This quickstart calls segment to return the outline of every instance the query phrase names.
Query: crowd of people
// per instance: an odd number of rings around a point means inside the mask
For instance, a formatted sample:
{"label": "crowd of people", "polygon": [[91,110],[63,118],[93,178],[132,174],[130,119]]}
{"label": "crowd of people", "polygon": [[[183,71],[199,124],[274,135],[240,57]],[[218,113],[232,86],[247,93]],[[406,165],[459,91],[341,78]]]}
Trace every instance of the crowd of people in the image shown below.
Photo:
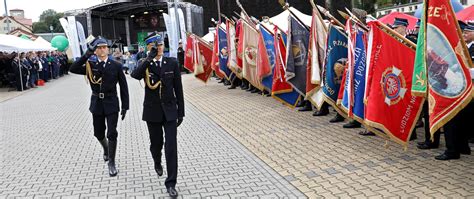
{"label": "crowd of people", "polygon": [[65,53],[57,51],[46,52],[45,50],[40,52],[13,52],[9,53],[7,52],[0,52],[0,87],[5,87],[21,91],[37,87],[41,80],[47,82],[53,79],[58,79],[58,78],[68,74],[69,68],[68,57]]}

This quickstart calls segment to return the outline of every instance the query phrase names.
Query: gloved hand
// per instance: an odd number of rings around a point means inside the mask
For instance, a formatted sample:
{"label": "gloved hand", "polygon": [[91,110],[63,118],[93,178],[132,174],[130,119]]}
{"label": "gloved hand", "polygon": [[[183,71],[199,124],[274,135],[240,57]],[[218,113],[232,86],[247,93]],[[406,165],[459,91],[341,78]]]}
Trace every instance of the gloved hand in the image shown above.
{"label": "gloved hand", "polygon": [[121,113],[121,117],[122,115],[121,120],[125,120],[124,119],[126,115],[127,110],[122,110]]}
{"label": "gloved hand", "polygon": [[86,52],[86,55],[89,57],[93,55],[96,49],[97,48],[96,43],[97,38],[94,39],[94,40],[87,44],[87,48],[88,48]]}
{"label": "gloved hand", "polygon": [[183,121],[183,119],[181,116],[179,119],[178,117],[177,123],[177,127],[179,127]]}
{"label": "gloved hand", "polygon": [[152,47],[149,53],[148,54],[147,58],[145,59],[148,61],[152,61],[157,55],[158,51],[156,47]]}

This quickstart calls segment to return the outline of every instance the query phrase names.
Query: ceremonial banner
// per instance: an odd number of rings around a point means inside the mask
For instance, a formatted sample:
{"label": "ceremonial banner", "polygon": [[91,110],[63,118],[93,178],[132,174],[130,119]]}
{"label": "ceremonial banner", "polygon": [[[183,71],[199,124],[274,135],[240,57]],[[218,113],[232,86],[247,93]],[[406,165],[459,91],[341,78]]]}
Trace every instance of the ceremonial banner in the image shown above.
{"label": "ceremonial banner", "polygon": [[[225,75],[220,71],[219,60],[219,45],[217,31],[215,35],[214,33],[214,37],[213,48],[211,66],[212,70],[214,70],[215,74],[221,79],[225,77]],[[218,27],[217,28],[218,30]]]}
{"label": "ceremonial banner", "polygon": [[344,81],[345,83],[343,96],[341,106],[347,113],[349,117],[354,119],[363,124],[364,116],[364,100],[366,68],[366,47],[367,37],[365,32],[357,24],[353,24],[351,20],[348,20],[347,27],[346,26],[349,37],[348,48],[348,66],[345,75]]}
{"label": "ceremonial banner", "polygon": [[426,18],[425,11],[427,8],[425,1],[423,4],[423,11],[421,19],[417,42],[417,47],[415,60],[414,69],[413,80],[412,78],[413,84],[411,90],[413,95],[425,97],[427,93],[427,85],[426,60],[426,52],[425,54],[426,48],[425,44],[426,36]]}
{"label": "ceremonial banner", "polygon": [[260,90],[263,90],[263,87],[258,79],[257,72],[257,51],[259,34],[255,28],[243,21],[242,22],[242,32],[243,40],[242,45],[243,77],[249,81],[252,85]]}
{"label": "ceremonial banner", "polygon": [[291,85],[286,82],[285,76],[284,63],[285,65],[284,58],[286,55],[286,46],[285,46],[287,38],[286,34],[281,31],[279,36],[277,31],[279,31],[277,26],[274,27],[274,32],[275,66],[273,76],[272,93],[272,97],[286,105],[292,108],[294,108],[298,102],[300,98],[299,93],[293,89]]}
{"label": "ceremonial banner", "polygon": [[347,47],[347,37],[344,32],[335,26],[331,25],[329,27],[327,43],[325,65],[323,72],[324,83],[323,87],[324,100],[336,109],[339,109],[336,105],[338,94],[342,80],[343,74],[345,69],[345,65],[340,62],[344,61],[347,57],[348,50]]}
{"label": "ceremonial banner", "polygon": [[235,25],[232,21],[228,20],[227,21],[227,25],[228,45],[228,53],[229,51],[228,58],[228,66],[231,71],[240,79],[242,78],[241,70],[237,62],[237,51],[236,36],[236,32]]}
{"label": "ceremonial banner", "polygon": [[[244,51],[243,40],[244,36],[243,31],[243,21],[242,19],[237,22],[236,31],[236,38],[238,38],[237,47],[237,65],[242,71],[243,67],[243,55]],[[243,79],[243,75],[242,73],[242,77]]]}
{"label": "ceremonial banner", "polygon": [[432,134],[448,122],[472,100],[472,81],[468,70],[473,66],[454,13],[449,0],[426,0],[427,9],[425,10],[427,18],[426,35],[425,53],[429,88],[428,97],[430,121],[430,131]]}
{"label": "ceremonial banner", "polygon": [[194,73],[194,57],[195,45],[196,45],[194,41],[195,40],[194,37],[196,37],[192,34],[188,34],[187,36],[186,43],[185,55],[184,66],[187,70]]}
{"label": "ceremonial banner", "polygon": [[352,106],[350,106],[349,113],[352,113],[354,115],[350,115],[357,121],[363,124],[365,107],[364,100],[365,86],[366,64],[366,49],[367,35],[363,30],[357,29],[357,31],[354,46],[355,46],[354,53],[354,57],[353,76],[353,95]]}
{"label": "ceremonial banner", "polygon": [[289,29],[287,45],[288,46],[287,50],[286,79],[288,83],[290,83],[297,92],[304,96],[306,95],[306,83],[307,61],[309,38],[309,31],[296,19],[290,15],[289,18]]}
{"label": "ceremonial banner", "polygon": [[[310,31],[310,35],[308,57],[307,65],[306,82],[306,98],[311,101],[313,101],[311,95],[315,94],[319,89],[322,83],[321,78],[321,73],[324,62],[326,48],[327,34],[327,27],[324,23],[320,15],[318,10],[313,9],[312,22]],[[318,103],[312,102],[314,104]]]}
{"label": "ceremonial banner", "polygon": [[217,31],[218,42],[218,46],[219,52],[218,51],[219,61],[219,69],[223,76],[224,75],[229,81],[230,79],[231,71],[228,67],[227,65],[228,61],[228,52],[227,43],[228,43],[227,39],[227,35],[226,31],[223,26],[218,26]]}
{"label": "ceremonial banner", "polygon": [[260,25],[260,34],[258,50],[259,50],[258,56],[257,69],[258,78],[262,79],[262,84],[267,91],[271,92],[272,90],[273,75],[273,71],[275,63],[275,52],[274,39],[272,34],[267,29]]}
{"label": "ceremonial banner", "polygon": [[367,46],[370,48],[370,66],[371,70],[368,74],[372,79],[371,84],[366,86],[370,88],[366,106],[365,119],[365,123],[371,127],[382,130],[394,140],[402,145],[407,146],[408,141],[421,111],[424,99],[422,97],[412,96],[408,90],[412,85],[413,66],[415,57],[415,49],[404,44],[390,35],[384,30],[379,21],[373,21],[368,23],[370,30],[369,38],[371,46]]}
{"label": "ceremonial banner", "polygon": [[205,83],[208,81],[212,73],[211,60],[213,56],[213,51],[211,45],[206,42],[197,36],[194,35],[195,39],[194,40],[195,45],[194,48],[195,57],[194,55],[195,64],[194,62],[195,67],[193,68],[199,68],[202,73],[198,74],[195,73],[196,78],[197,78],[201,80]]}

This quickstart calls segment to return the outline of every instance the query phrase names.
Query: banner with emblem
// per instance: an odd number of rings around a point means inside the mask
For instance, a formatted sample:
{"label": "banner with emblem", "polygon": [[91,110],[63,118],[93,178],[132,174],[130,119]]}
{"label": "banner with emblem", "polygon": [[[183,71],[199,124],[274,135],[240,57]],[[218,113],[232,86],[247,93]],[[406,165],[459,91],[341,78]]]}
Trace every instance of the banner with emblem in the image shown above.
{"label": "banner with emblem", "polygon": [[373,21],[368,23],[370,30],[369,40],[370,58],[368,75],[372,78],[370,84],[366,86],[371,89],[368,93],[365,116],[365,123],[371,127],[382,130],[394,140],[406,147],[411,134],[422,108],[424,99],[421,97],[413,96],[409,90],[412,85],[413,66],[415,57],[415,51],[414,46],[409,46],[401,42],[400,39],[388,34],[389,31],[378,21]]}
{"label": "banner with emblem", "polygon": [[274,38],[275,60],[275,66],[273,76],[272,93],[272,97],[277,100],[281,102],[291,108],[294,108],[298,102],[300,98],[299,93],[293,89],[291,85],[286,82],[284,64],[285,64],[286,50],[287,36],[283,31],[278,34],[279,30],[276,25],[274,28]]}
{"label": "banner with emblem", "polygon": [[467,48],[451,5],[449,0],[426,0],[428,9],[426,10],[425,16],[427,16],[426,33],[426,47],[425,51],[429,90],[428,95],[430,122],[430,133],[435,132],[460,112],[472,99],[472,81],[468,69],[473,67]]}
{"label": "banner with emblem", "polygon": [[212,73],[211,60],[213,56],[213,51],[211,45],[206,42],[199,37],[195,36],[196,40],[195,41],[196,44],[195,49],[195,68],[200,68],[202,69],[202,73],[195,75],[196,77],[206,83],[209,79]]}
{"label": "banner with emblem", "polygon": [[340,28],[331,24],[329,27],[328,34],[326,53],[325,66],[323,72],[323,78],[324,84],[322,88],[325,101],[332,106],[337,110],[340,110],[336,104],[342,80],[343,75],[345,70],[345,64],[340,63],[347,59],[347,55],[348,51],[347,46],[348,39],[344,31]]}
{"label": "banner with emblem", "polygon": [[306,73],[307,61],[309,38],[309,32],[304,25],[299,22],[296,18],[291,15],[289,17],[289,22],[287,48],[286,74],[285,76],[288,83],[292,85],[295,90],[301,95],[306,96]]}
{"label": "banner with emblem", "polygon": [[273,77],[273,71],[275,63],[275,56],[274,39],[272,33],[265,28],[261,24],[260,28],[260,33],[258,49],[259,51],[257,60],[257,72],[258,76],[261,80],[263,86],[266,90],[270,92],[272,91]]}
{"label": "banner with emblem", "polygon": [[230,70],[240,79],[242,78],[241,70],[238,66],[237,57],[237,52],[236,35],[236,31],[234,22],[227,19],[226,24],[227,22],[227,26],[228,44],[227,43],[228,51],[228,62],[227,64]]}
{"label": "banner with emblem", "polygon": [[263,90],[263,87],[258,79],[257,72],[257,59],[258,41],[259,35],[256,29],[249,24],[242,20],[242,37],[243,35],[242,50],[243,72],[243,77],[249,81],[252,85],[260,90]]}
{"label": "banner with emblem", "polygon": [[217,29],[218,45],[219,53],[218,51],[219,61],[219,69],[222,74],[226,79],[230,80],[231,71],[228,67],[227,65],[228,61],[228,50],[227,45],[228,43],[227,38],[227,34],[225,28],[225,24],[221,24]]}
{"label": "banner with emblem", "polygon": [[211,61],[213,56],[212,53],[213,51],[211,45],[204,41],[200,37],[190,33],[187,37],[185,61],[184,64],[185,68],[194,73],[195,77],[200,80],[206,83],[209,79],[212,73]]}
{"label": "banner with emblem", "polygon": [[184,66],[187,70],[194,73],[194,60],[195,42],[194,35],[192,34],[187,34],[186,43],[185,53]]}

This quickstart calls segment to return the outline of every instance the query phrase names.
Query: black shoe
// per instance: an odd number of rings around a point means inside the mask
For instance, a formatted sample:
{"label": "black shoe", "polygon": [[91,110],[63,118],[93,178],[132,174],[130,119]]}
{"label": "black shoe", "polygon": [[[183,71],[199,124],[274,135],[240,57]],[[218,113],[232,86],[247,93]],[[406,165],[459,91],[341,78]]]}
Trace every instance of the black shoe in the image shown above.
{"label": "black shoe", "polygon": [[472,138],[467,141],[470,143],[474,143],[474,138]]}
{"label": "black shoe", "polygon": [[111,141],[109,140],[108,146],[109,145],[108,149],[109,153],[109,163],[108,161],[109,176],[114,177],[112,176],[116,176],[118,172],[116,168],[115,162],[115,158],[117,143],[117,141]]}
{"label": "black shoe", "polygon": [[161,164],[162,163],[159,163],[155,162],[154,165],[155,170],[158,175],[158,176],[162,176],[163,174],[163,168]]}
{"label": "black shoe", "polygon": [[361,126],[362,125],[358,122],[354,120],[348,123],[343,125],[343,128],[360,128]]}
{"label": "black shoe", "polygon": [[359,132],[359,135],[366,136],[375,136],[376,134],[372,132],[366,130],[364,131]]}
{"label": "black shoe", "polygon": [[168,194],[169,192],[169,196],[174,198],[178,196],[178,193],[174,187],[170,187],[168,188],[167,189]]}
{"label": "black shoe", "polygon": [[253,93],[256,93],[261,92],[256,88],[255,88],[249,92]]}
{"label": "black shoe", "polygon": [[108,142],[106,138],[103,139],[99,141],[101,145],[102,146],[104,151],[103,153],[103,157],[104,161],[108,161],[109,160],[108,153]]}
{"label": "black shoe", "polygon": [[297,110],[300,112],[312,111],[312,107],[310,106],[305,106],[299,109]]}
{"label": "black shoe", "polygon": [[461,150],[460,154],[467,155],[471,155],[471,151],[469,148],[468,150],[462,151]]}
{"label": "black shoe", "polygon": [[324,116],[329,114],[329,111],[325,110],[327,111],[317,111],[313,113],[313,116]]}
{"label": "black shoe", "polygon": [[338,114],[336,114],[335,117],[334,117],[328,122],[333,123],[335,123],[344,121],[344,117],[342,115]]}
{"label": "black shoe", "polygon": [[224,84],[226,86],[230,85],[232,84],[228,81],[224,81],[223,85]]}
{"label": "black shoe", "polygon": [[244,86],[246,85],[242,86],[241,87],[242,90],[246,90],[249,89],[248,86]]}
{"label": "black shoe", "polygon": [[438,148],[438,146],[433,145],[425,143],[422,144],[418,145],[417,144],[417,148],[421,150],[432,149]]}
{"label": "black shoe", "polygon": [[230,85],[232,86],[228,87],[228,89],[236,89],[238,87],[234,85]]}
{"label": "black shoe", "polygon": [[410,137],[409,141],[412,141],[417,139],[417,135],[416,132],[413,132],[411,136]]}
{"label": "black shoe", "polygon": [[300,101],[299,101],[295,107],[303,107],[304,105],[304,101],[302,100]]}
{"label": "black shoe", "polygon": [[443,160],[443,161],[447,160],[456,159],[460,159],[460,155],[459,154],[457,155],[446,155],[444,152],[443,154],[436,156],[435,157],[436,160]]}

